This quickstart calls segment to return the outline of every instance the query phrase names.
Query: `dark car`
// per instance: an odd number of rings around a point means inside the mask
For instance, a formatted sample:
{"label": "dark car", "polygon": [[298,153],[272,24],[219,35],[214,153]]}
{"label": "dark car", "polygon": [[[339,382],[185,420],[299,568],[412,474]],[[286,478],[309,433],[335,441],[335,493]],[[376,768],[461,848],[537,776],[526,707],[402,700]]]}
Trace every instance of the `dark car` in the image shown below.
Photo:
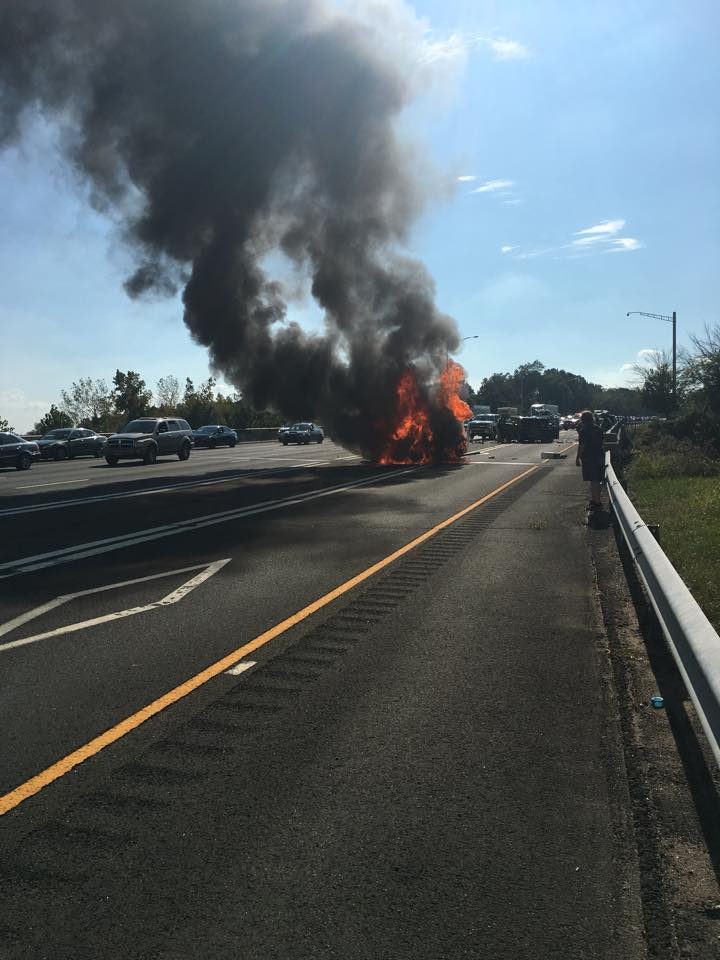
{"label": "dark car", "polygon": [[55,428],[37,441],[41,458],[58,460],[71,459],[78,456],[92,456],[99,457],[103,454],[106,441],[105,437],[89,429],[83,428]]}
{"label": "dark car", "polygon": [[14,467],[18,470],[26,470],[30,468],[32,461],[38,457],[39,453],[38,444],[33,441],[26,441],[22,438],[12,433],[0,433],[0,467]]}
{"label": "dark car", "polygon": [[322,428],[311,422],[299,422],[292,425],[283,435],[279,437],[280,441],[284,446],[290,443],[307,444],[313,442],[322,443],[324,439],[324,433]]}
{"label": "dark car", "polygon": [[238,439],[236,431],[228,427],[220,425],[205,425],[193,431],[193,442],[195,447],[205,447],[214,448],[218,446],[226,446],[233,447],[238,443]]}
{"label": "dark car", "polygon": [[174,454],[182,461],[189,459],[192,443],[192,430],[187,422],[179,418],[154,418],[146,417],[131,421],[118,432],[108,439],[105,449],[105,459],[110,466],[116,466],[120,459],[140,459],[146,464],[154,464],[158,456]]}
{"label": "dark car", "polygon": [[559,438],[559,418],[550,416],[527,416],[503,415],[498,418],[497,431],[497,438],[502,443],[509,443],[516,441],[521,443],[530,442],[550,442]]}

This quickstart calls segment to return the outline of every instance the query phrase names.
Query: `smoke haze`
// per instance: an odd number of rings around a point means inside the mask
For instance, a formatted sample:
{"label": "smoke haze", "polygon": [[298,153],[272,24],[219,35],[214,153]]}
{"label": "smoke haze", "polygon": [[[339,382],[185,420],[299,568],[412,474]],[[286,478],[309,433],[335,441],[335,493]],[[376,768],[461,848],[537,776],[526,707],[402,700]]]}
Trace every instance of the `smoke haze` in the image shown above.
{"label": "smoke haze", "polygon": [[[398,117],[415,93],[400,65],[381,51],[377,29],[312,0],[2,0],[0,7],[0,145],[20,137],[24,114],[38,108],[56,117],[68,158],[90,185],[93,205],[117,219],[137,264],[125,285],[129,296],[182,294],[185,321],[195,340],[208,348],[212,365],[257,407],[273,407],[287,417],[317,418],[337,440],[374,457],[392,421],[398,378],[411,367],[431,409],[434,401],[430,385],[458,340],[454,322],[435,308],[433,283],[424,266],[399,252],[424,202],[412,154],[397,136]],[[311,285],[312,295],[325,313],[325,334],[312,336],[287,318],[288,291],[261,267],[264,254],[280,249]],[[453,446],[458,422],[436,411],[443,446]]]}

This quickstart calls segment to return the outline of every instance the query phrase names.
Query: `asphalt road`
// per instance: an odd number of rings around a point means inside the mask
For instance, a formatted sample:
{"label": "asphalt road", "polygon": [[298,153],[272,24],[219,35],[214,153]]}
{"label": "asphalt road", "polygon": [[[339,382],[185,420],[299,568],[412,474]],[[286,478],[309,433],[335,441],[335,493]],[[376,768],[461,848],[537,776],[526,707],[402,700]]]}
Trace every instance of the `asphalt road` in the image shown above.
{"label": "asphalt road", "polygon": [[626,789],[602,651],[582,506],[585,496],[572,460],[541,461],[542,445],[477,445],[462,466],[378,468],[329,443],[304,449],[257,442],[226,450],[194,451],[190,461],[110,468],[97,459],[35,465],[29,473],[3,472],[0,481],[0,845],[0,956],[11,958],[281,958],[641,957],[643,950]]}

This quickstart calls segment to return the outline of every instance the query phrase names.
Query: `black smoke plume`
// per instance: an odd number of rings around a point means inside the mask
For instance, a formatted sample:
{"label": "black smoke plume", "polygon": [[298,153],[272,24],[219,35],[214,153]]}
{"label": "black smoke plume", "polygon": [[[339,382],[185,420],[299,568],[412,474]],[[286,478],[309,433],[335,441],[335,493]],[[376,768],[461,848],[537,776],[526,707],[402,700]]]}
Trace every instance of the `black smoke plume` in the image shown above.
{"label": "black smoke plume", "polygon": [[[339,440],[372,456],[384,444],[377,432],[392,421],[397,380],[406,368],[414,368],[424,394],[458,341],[454,322],[435,308],[433,282],[423,266],[399,253],[423,204],[413,157],[397,135],[397,119],[413,94],[401,68],[380,53],[374,29],[313,0],[2,0],[0,7],[0,146],[20,137],[24,115],[36,109],[52,115],[60,126],[67,156],[91,186],[93,205],[118,217],[137,264],[125,285],[130,296],[183,291],[184,319],[196,341],[208,347],[212,365],[259,407],[271,406],[288,417],[316,417]],[[310,282],[313,296],[325,313],[325,334],[309,335],[287,317],[287,292],[260,264],[270,249],[281,250]],[[450,433],[459,429],[453,418],[439,417]],[[452,446],[453,437],[438,437],[440,446]]]}

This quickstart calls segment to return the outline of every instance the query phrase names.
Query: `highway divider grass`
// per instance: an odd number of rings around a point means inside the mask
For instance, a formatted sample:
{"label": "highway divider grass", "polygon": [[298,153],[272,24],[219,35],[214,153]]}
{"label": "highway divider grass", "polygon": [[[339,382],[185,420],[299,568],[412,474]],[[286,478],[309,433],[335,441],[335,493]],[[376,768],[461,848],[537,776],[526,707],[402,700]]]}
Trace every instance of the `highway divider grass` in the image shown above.
{"label": "highway divider grass", "polygon": [[627,472],[629,495],[645,523],[659,525],[661,546],[716,629],[720,633],[720,459],[687,441],[668,437],[644,436],[641,430],[634,435],[634,451]]}

